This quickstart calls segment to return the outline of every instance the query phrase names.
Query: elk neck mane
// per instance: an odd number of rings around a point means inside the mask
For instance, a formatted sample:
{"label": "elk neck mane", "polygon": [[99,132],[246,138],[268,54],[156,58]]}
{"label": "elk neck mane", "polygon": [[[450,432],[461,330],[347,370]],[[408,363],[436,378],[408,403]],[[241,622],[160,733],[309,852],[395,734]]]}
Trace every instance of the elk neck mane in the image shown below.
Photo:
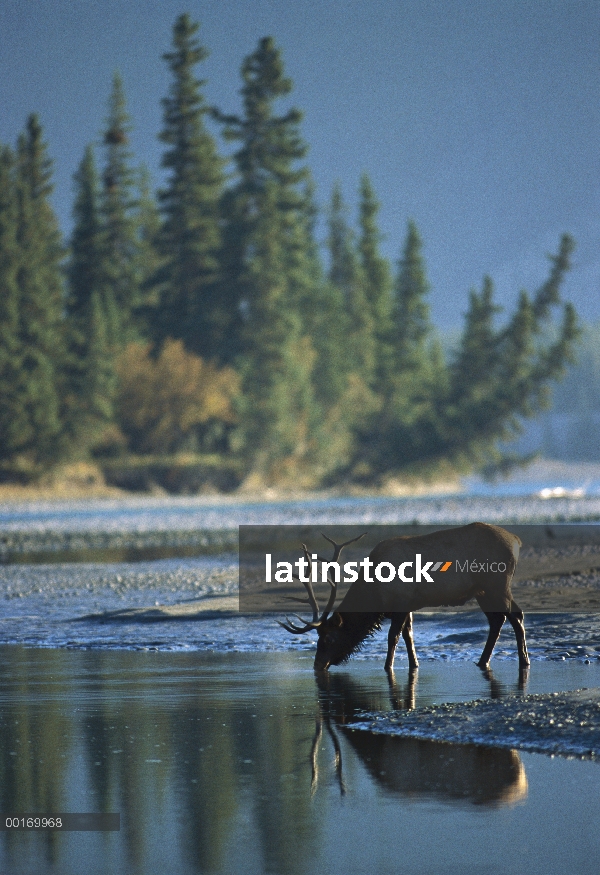
{"label": "elk neck mane", "polygon": [[381,624],[384,617],[383,613],[346,612],[338,611],[343,616],[345,633],[344,641],[347,645],[347,651],[337,664],[345,663],[352,655],[361,650],[366,640],[381,629]]}
{"label": "elk neck mane", "polygon": [[[343,640],[347,647],[347,651],[341,659],[341,663],[346,662],[352,655],[360,650],[367,639],[381,629],[381,624],[384,618],[383,605],[380,610],[373,611],[373,607],[378,608],[378,592],[373,590],[372,584],[367,583],[362,575],[350,588],[336,611],[343,617],[343,626],[345,633]],[[372,610],[364,610],[367,605]]]}

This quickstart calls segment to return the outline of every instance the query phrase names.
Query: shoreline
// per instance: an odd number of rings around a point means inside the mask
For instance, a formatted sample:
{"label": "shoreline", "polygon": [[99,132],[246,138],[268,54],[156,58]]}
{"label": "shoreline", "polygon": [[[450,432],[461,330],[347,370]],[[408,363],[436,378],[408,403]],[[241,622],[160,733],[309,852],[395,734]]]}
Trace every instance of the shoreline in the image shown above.
{"label": "shoreline", "polygon": [[101,465],[89,462],[80,462],[70,465],[65,465],[55,471],[43,475],[37,483],[25,484],[0,482],[0,504],[23,503],[40,501],[57,502],[101,499],[126,500],[149,498],[187,498],[228,503],[266,502],[325,499],[343,497],[384,497],[395,498],[461,494],[464,490],[462,479],[458,474],[441,478],[432,478],[407,475],[404,480],[391,476],[378,485],[373,484],[363,485],[342,482],[337,486],[308,488],[294,484],[286,483],[275,486],[261,485],[257,478],[249,477],[233,490],[220,490],[208,481],[205,486],[194,491],[170,491],[155,483],[151,484],[149,488],[136,490],[109,484],[105,478]]}
{"label": "shoreline", "polygon": [[[241,503],[313,500],[348,497],[409,498],[444,496],[469,496],[469,485],[482,479],[477,474],[463,475],[438,479],[419,478],[412,475],[402,479],[398,476],[389,477],[384,484],[366,486],[344,483],[332,487],[307,489],[282,485],[275,487],[257,487],[251,483],[243,484],[233,491],[219,491],[213,486],[190,494],[169,492],[159,487],[144,491],[129,490],[106,484],[100,465],[93,463],[81,462],[65,466],[53,474],[46,475],[36,484],[0,483],[0,504],[20,504],[43,501],[53,503],[104,499],[128,501],[132,500],[181,497],[217,503]],[[496,485],[509,484],[513,479],[523,483],[531,483],[532,495],[537,493],[541,480],[550,488],[564,486],[575,481],[583,487],[593,481],[600,480],[600,462],[570,462],[548,459],[538,459],[526,468],[520,469],[507,477],[493,481]]]}
{"label": "shoreline", "polygon": [[252,490],[241,487],[232,492],[220,492],[212,490],[190,494],[182,493],[170,493],[161,489],[149,491],[131,491],[101,483],[87,485],[61,482],[54,485],[34,485],[0,484],[0,504],[23,504],[43,501],[54,503],[103,499],[120,500],[125,501],[162,498],[199,500],[208,503],[238,504],[255,503],[271,503],[301,500],[323,500],[339,498],[401,498],[446,496],[466,494],[461,482],[457,480],[407,485],[401,484],[365,487],[353,485],[319,489],[279,488],[266,487],[261,490]]}
{"label": "shoreline", "polygon": [[347,724],[346,731],[364,731],[397,737],[456,744],[468,744],[580,759],[600,760],[600,688],[582,689],[561,693],[531,694],[500,699],[479,699],[468,702],[433,705],[409,711],[365,714],[363,718]]}

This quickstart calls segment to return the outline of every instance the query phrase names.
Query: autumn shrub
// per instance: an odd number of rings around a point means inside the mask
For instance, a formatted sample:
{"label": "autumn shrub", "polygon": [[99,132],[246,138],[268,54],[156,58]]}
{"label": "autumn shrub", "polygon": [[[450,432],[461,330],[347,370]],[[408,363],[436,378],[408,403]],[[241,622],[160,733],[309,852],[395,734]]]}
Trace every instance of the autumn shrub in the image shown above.
{"label": "autumn shrub", "polygon": [[239,392],[238,374],[230,367],[219,368],[185,349],[182,341],[167,339],[157,356],[153,356],[151,346],[137,343],[129,343],[117,358],[116,365],[118,384],[116,410],[119,427],[127,438],[129,450],[134,453],[169,454],[184,451],[210,451],[227,449],[227,437],[236,423],[234,400]]}

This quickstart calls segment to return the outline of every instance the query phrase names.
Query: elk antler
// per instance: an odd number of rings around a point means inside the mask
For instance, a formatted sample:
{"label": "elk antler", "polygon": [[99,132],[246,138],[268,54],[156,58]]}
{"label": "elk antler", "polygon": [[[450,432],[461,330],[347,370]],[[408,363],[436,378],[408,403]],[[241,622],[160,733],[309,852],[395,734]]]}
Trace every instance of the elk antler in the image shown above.
{"label": "elk antler", "polygon": [[311,796],[315,795],[318,785],[319,774],[318,759],[319,747],[323,732],[323,722],[324,722],[333,743],[335,756],[334,761],[341,796],[346,795],[346,788],[343,775],[342,754],[339,739],[331,724],[329,716],[323,717],[319,711],[316,722],[315,734],[312,743],[310,755],[311,767]]}
{"label": "elk antler", "polygon": [[[287,623],[276,620],[282,627],[293,634],[302,634],[318,628],[326,619],[333,608],[337,593],[337,582],[331,578],[328,572],[327,579],[331,590],[327,604],[323,613],[319,617],[319,607],[310,580],[312,576],[312,561],[305,544],[302,544],[304,554],[309,566],[309,580],[302,580],[296,575],[292,576],[301,581],[307,592],[308,598],[304,599],[293,597],[286,597],[291,600],[309,604],[313,612],[313,619],[302,627],[294,625],[286,616]],[[348,545],[361,539],[366,532],[339,545],[323,533],[320,534],[335,547],[332,562],[337,562],[343,548]],[[302,622],[306,622],[298,615],[292,615]]]}

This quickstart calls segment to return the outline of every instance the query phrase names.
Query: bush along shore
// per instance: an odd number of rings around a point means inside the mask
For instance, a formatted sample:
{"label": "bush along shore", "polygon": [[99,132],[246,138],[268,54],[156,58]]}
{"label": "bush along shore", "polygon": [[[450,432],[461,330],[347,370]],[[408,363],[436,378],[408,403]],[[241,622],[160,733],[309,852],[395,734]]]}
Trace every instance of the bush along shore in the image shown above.
{"label": "bush along shore", "polygon": [[229,493],[237,489],[242,484],[243,468],[240,460],[224,459],[216,455],[198,457],[190,456],[170,458],[150,456],[108,460],[103,461],[99,467],[107,485],[134,492],[150,493],[162,491],[169,494],[188,495],[214,492]]}

